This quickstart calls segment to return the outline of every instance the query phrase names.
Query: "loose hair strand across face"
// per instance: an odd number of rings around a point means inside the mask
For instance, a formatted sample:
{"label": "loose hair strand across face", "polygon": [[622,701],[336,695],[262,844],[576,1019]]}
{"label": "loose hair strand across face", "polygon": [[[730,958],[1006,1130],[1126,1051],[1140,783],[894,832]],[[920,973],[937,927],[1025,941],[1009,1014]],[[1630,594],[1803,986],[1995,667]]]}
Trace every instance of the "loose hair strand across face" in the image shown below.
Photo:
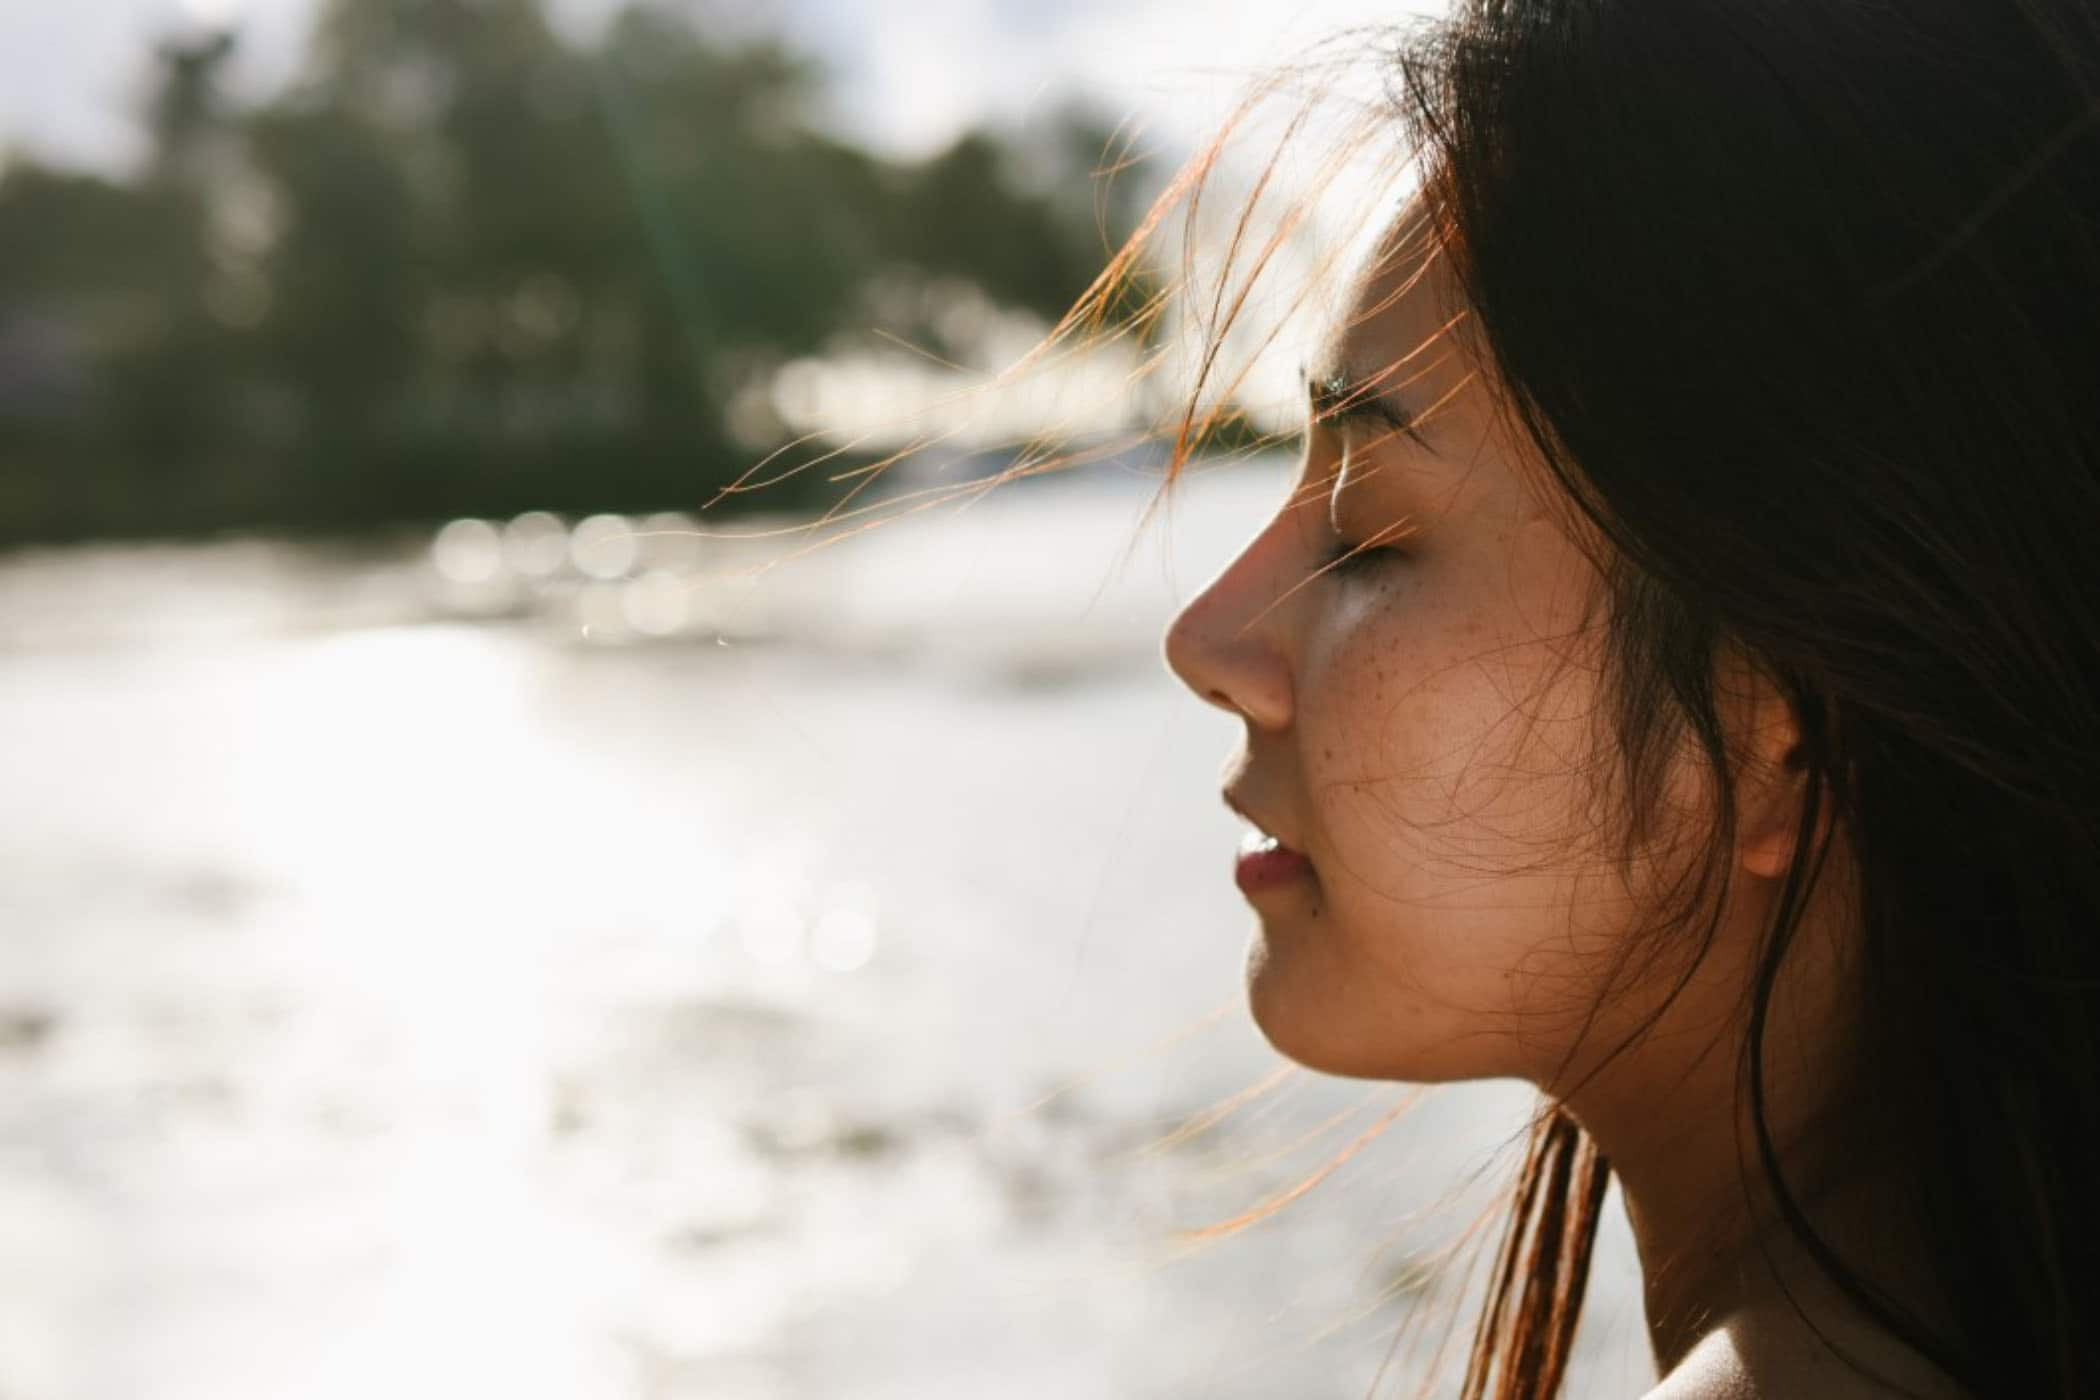
{"label": "loose hair strand across face", "polygon": [[[1705,958],[1713,929],[1698,918],[1730,889],[1740,776],[1723,677],[1740,663],[1782,697],[1800,734],[1788,764],[1804,798],[1799,840],[1745,995],[1740,1094],[1753,1128],[1743,1158],[1795,1242],[1860,1313],[1978,1397],[2074,1400],[2100,1381],[2100,943],[2100,489],[2100,9],[2067,0],[1460,0],[1451,14],[1357,46],[1389,79],[1383,121],[1419,164],[1430,233],[1452,263],[1506,412],[1603,574],[1610,815],[1629,854],[1655,830],[1674,756],[1690,752],[1706,767],[1713,819],[1654,931],[1686,968]],[[1841,854],[1859,939],[1848,980],[1852,1049],[1831,1071],[1830,1160],[1885,1172],[1874,1198],[1929,1263],[1909,1277],[1830,1238],[1806,1187],[1783,1172],[1766,1073],[1774,989],[1801,952],[1803,912]],[[1545,1400],[1564,1378],[1609,1165],[1572,1116],[1549,1103],[1534,1133],[1464,1384],[1467,1400]],[[1216,295],[1168,480],[1224,416],[1220,346],[1249,301],[1244,287]],[[1219,161],[1214,148],[1174,197],[1193,201]]]}

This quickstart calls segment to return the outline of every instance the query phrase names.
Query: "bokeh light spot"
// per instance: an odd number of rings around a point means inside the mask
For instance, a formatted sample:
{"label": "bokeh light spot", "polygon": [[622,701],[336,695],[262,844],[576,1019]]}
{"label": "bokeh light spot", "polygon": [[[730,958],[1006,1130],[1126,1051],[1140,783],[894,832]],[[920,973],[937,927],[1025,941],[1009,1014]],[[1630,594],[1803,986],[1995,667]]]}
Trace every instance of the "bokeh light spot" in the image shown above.
{"label": "bokeh light spot", "polygon": [[547,578],[561,571],[568,558],[567,526],[560,517],[545,511],[530,511],[516,516],[503,528],[503,550],[505,559],[516,572],[531,578]]}
{"label": "bokeh light spot", "polygon": [[495,526],[482,519],[465,518],[452,521],[440,529],[431,546],[432,564],[442,576],[452,582],[466,584],[487,582],[501,571],[504,560],[502,538]]}
{"label": "bokeh light spot", "polygon": [[635,565],[639,553],[634,528],[624,517],[614,514],[601,514],[586,518],[577,525],[569,542],[570,557],[576,569],[585,576],[600,580],[615,580],[624,577]]}

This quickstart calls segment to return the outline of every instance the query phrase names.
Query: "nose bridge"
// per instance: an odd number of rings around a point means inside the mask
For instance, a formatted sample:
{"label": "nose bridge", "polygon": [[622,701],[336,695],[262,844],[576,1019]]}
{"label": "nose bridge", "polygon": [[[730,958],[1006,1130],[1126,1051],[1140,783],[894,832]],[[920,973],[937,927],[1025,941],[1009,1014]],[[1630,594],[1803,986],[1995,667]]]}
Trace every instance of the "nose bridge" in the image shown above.
{"label": "nose bridge", "polygon": [[1264,727],[1281,728],[1289,722],[1291,703],[1290,661],[1281,624],[1287,605],[1275,607],[1284,592],[1285,561],[1289,553],[1290,524],[1281,511],[1239,554],[1183,607],[1166,632],[1165,649],[1168,666],[1198,696]]}

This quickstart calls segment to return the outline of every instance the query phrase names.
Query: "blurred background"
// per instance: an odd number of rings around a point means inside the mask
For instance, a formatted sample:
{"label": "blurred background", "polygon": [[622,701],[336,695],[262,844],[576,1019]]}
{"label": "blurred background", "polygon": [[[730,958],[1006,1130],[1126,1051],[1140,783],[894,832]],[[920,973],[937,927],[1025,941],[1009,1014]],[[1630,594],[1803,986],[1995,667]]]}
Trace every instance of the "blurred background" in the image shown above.
{"label": "blurred background", "polygon": [[[1231,0],[769,0],[764,5],[569,0],[81,0],[0,13],[0,772],[0,1400],[482,1395],[727,1400],[965,1396],[1336,1400],[1416,1393],[1455,1317],[1450,1388],[1470,1329],[1462,1242],[1491,1204],[1530,1093],[1506,1083],[1414,1092],[1296,1072],[1262,1043],[1239,999],[1248,914],[1228,875],[1238,827],[1216,795],[1236,726],[1180,691],[1157,654],[1165,620],[1275,507],[1291,444],[1205,461],[1150,518],[1174,376],[1138,374],[1151,346],[1116,341],[992,382],[1040,341],[1263,65],[1346,25],[1399,20],[1422,5]],[[1631,1396],[1649,1379],[1629,1249],[1617,1223],[1605,1239],[1573,1395]],[[1259,1213],[1327,1169],[1404,1103],[1406,1115],[1282,1210],[1200,1242],[1183,1235]],[[1240,407],[1253,425],[1289,423],[1289,373]],[[1075,464],[983,492],[973,485],[1048,452]]]}

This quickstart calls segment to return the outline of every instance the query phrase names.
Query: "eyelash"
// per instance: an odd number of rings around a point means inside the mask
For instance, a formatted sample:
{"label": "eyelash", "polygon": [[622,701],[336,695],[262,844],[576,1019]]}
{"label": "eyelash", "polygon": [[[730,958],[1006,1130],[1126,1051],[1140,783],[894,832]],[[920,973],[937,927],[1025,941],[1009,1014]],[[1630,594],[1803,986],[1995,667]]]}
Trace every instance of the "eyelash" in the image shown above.
{"label": "eyelash", "polygon": [[1401,550],[1385,545],[1364,546],[1339,541],[1330,551],[1321,571],[1325,574],[1347,578],[1373,569],[1402,554]]}
{"label": "eyelash", "polygon": [[[1342,442],[1345,453],[1351,446],[1351,434],[1368,426],[1377,433],[1381,441],[1401,435],[1425,449],[1429,448],[1417,425],[1411,418],[1404,421],[1390,421],[1377,414],[1353,414],[1331,410],[1324,412],[1315,412],[1311,420],[1311,430],[1334,433]],[[1377,421],[1366,423],[1367,416]]]}

